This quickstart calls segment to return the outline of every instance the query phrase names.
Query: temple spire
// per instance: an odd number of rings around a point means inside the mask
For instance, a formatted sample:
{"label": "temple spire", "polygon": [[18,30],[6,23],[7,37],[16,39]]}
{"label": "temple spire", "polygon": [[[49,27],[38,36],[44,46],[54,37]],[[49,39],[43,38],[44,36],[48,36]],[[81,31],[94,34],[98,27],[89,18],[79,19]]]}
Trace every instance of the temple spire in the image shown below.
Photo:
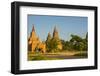
{"label": "temple spire", "polygon": [[58,31],[57,30],[56,26],[54,27],[53,38],[55,38],[59,39]]}
{"label": "temple spire", "polygon": [[33,24],[32,31],[36,32],[35,31],[34,25]]}
{"label": "temple spire", "polygon": [[54,30],[54,32],[57,32],[57,29],[55,25]]}
{"label": "temple spire", "polygon": [[51,35],[49,31],[47,38],[47,42],[49,40],[51,40]]}

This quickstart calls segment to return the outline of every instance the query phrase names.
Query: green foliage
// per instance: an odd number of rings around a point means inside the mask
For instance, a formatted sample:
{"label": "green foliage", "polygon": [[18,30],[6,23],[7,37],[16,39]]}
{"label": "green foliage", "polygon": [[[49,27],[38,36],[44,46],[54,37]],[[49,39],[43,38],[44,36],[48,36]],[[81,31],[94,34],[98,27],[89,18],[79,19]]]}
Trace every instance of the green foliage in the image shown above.
{"label": "green foliage", "polygon": [[70,41],[72,43],[71,47],[72,45],[73,49],[80,51],[87,51],[88,46],[87,48],[88,45],[87,38],[87,35],[85,39],[83,39],[80,37],[76,35],[71,35],[71,37],[72,37]]}
{"label": "green foliage", "polygon": [[77,35],[71,35],[71,37],[70,41],[67,41],[61,40],[63,46],[63,50],[67,50],[72,51],[70,50],[83,51],[87,51],[88,47],[88,41],[87,37],[88,39],[88,34],[86,34],[86,38],[83,39]]}
{"label": "green foliage", "polygon": [[47,52],[57,52],[58,50],[58,43],[59,43],[56,39],[52,39],[46,42],[46,44]]}
{"label": "green foliage", "polygon": [[68,51],[72,50],[71,43],[68,41],[61,40],[63,48],[61,49],[64,50],[68,50]]}
{"label": "green foliage", "polygon": [[[87,51],[88,49],[88,33],[87,33],[85,38],[84,39],[77,35],[71,35],[71,39],[69,41],[61,40],[62,46],[62,50],[67,51],[74,51],[72,50],[79,51]],[[51,38],[49,35],[46,41],[46,44],[47,52],[58,52],[59,50],[57,46],[58,46],[59,41],[56,40],[58,39],[51,39]]]}
{"label": "green foliage", "polygon": [[32,60],[46,60],[46,57],[41,55],[40,55],[33,57]]}
{"label": "green foliage", "polygon": [[70,42],[75,42],[73,43],[77,42],[81,42],[82,40],[82,38],[76,35],[71,35],[72,39],[71,38]]}
{"label": "green foliage", "polygon": [[39,54],[38,55],[31,58],[31,60],[57,60],[61,58],[54,58],[46,57],[45,55]]}

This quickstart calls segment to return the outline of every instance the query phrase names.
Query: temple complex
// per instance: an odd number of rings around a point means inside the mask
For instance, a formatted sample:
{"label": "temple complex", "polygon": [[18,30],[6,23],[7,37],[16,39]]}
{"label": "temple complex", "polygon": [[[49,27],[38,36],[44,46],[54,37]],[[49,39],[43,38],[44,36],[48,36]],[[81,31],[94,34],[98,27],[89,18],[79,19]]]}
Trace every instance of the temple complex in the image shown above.
{"label": "temple complex", "polygon": [[[34,24],[31,32],[30,35],[30,37],[28,39],[28,51],[30,51],[34,53],[36,52],[40,52],[45,53],[46,51],[46,46],[45,42],[42,42],[39,38],[39,36],[38,38],[35,31]],[[60,49],[61,51],[62,47],[61,40],[59,38],[58,32],[56,27],[55,27],[53,32],[53,36],[52,37],[50,33],[48,33],[47,40],[49,40],[53,39],[57,41],[58,42],[58,46],[57,44],[58,49]]]}

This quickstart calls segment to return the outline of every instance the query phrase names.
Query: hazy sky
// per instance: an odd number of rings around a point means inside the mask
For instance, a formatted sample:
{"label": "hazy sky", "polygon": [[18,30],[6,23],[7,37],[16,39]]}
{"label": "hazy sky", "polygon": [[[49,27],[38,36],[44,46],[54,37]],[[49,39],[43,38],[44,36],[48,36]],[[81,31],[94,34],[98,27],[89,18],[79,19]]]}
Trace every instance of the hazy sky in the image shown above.
{"label": "hazy sky", "polygon": [[70,39],[70,35],[73,34],[78,35],[82,37],[85,37],[86,34],[88,30],[87,31],[88,27],[87,29],[88,25],[88,18],[86,17],[70,16],[52,16],[48,15],[50,16],[46,15],[28,15],[28,36],[29,36],[32,29],[33,24],[34,25],[37,36],[42,40],[46,40],[48,34],[50,31],[51,35],[52,35],[54,28],[56,25],[59,35],[60,39],[68,40]]}

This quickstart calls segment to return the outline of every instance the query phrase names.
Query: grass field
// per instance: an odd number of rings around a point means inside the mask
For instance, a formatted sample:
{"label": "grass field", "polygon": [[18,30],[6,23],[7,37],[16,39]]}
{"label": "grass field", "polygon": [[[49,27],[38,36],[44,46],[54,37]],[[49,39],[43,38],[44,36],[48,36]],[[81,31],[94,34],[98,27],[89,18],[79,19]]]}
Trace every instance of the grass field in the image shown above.
{"label": "grass field", "polygon": [[87,55],[87,51],[65,51],[67,52],[63,52],[51,53],[44,53],[46,54],[40,53],[35,53],[35,54],[31,52],[28,52],[28,61],[37,60],[53,60],[66,59],[74,59],[85,58],[89,57]]}

